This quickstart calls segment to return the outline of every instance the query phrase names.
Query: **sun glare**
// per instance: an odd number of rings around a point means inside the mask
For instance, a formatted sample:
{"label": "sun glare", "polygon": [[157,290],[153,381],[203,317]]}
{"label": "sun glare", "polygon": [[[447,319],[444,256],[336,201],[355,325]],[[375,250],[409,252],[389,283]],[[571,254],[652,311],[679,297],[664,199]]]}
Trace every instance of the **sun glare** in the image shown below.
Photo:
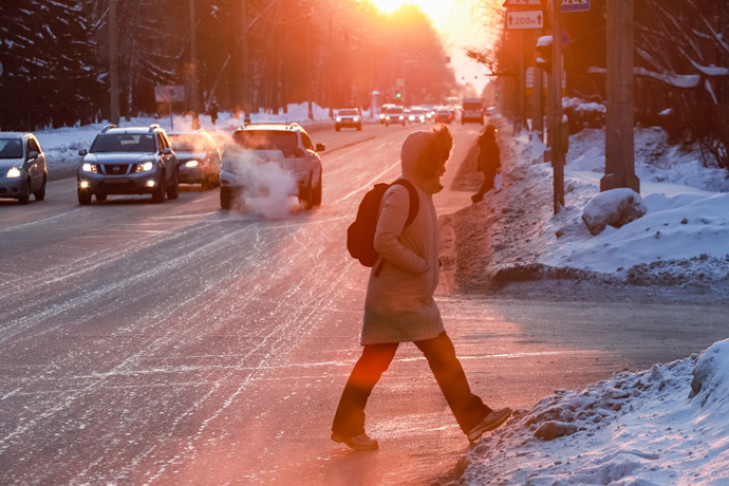
{"label": "sun glare", "polygon": [[433,23],[437,23],[441,19],[450,14],[451,9],[454,8],[453,0],[370,0],[380,11],[390,14],[405,4],[412,4],[416,5],[430,18]]}

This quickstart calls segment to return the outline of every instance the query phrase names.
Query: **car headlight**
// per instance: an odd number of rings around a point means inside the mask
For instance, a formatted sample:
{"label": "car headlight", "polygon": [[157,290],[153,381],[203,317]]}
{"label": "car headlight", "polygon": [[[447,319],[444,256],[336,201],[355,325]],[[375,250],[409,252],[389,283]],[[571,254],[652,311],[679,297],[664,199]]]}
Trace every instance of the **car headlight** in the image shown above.
{"label": "car headlight", "polygon": [[357,116],[356,115],[353,119],[354,122],[358,122],[359,121],[359,117]]}
{"label": "car headlight", "polygon": [[83,163],[81,167],[82,172],[98,173],[98,169],[96,164],[87,163]]}
{"label": "car headlight", "polygon": [[135,171],[137,173],[147,172],[152,170],[154,168],[154,164],[152,161],[148,161],[138,164],[137,165]]}
{"label": "car headlight", "polygon": [[184,165],[187,168],[191,168],[198,167],[200,164],[198,160],[188,160],[190,161],[186,161]]}
{"label": "car headlight", "polygon": [[21,177],[22,173],[20,169],[16,167],[12,167],[7,171],[6,176],[8,178],[17,178]]}
{"label": "car headlight", "polygon": [[339,116],[337,116],[336,119],[337,122],[341,122],[341,117]]}

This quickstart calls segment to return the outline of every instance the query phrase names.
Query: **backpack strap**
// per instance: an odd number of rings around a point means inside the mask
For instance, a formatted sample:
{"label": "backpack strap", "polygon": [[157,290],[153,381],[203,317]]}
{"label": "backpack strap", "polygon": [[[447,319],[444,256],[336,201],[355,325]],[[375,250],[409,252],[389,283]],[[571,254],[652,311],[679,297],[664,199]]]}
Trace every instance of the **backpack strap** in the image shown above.
{"label": "backpack strap", "polygon": [[[401,178],[392,183],[391,185],[400,185],[406,187],[409,193],[409,209],[408,216],[405,223],[405,227],[411,224],[414,220],[419,210],[419,197],[417,191],[411,182],[405,179]],[[381,259],[374,272],[375,277],[379,276],[385,264],[385,259]]]}
{"label": "backpack strap", "polygon": [[413,222],[419,210],[419,197],[417,191],[411,182],[405,179],[401,178],[390,184],[395,186],[395,184],[403,186],[407,188],[409,193],[410,199],[409,210],[408,217],[406,221],[405,226],[407,226]]}

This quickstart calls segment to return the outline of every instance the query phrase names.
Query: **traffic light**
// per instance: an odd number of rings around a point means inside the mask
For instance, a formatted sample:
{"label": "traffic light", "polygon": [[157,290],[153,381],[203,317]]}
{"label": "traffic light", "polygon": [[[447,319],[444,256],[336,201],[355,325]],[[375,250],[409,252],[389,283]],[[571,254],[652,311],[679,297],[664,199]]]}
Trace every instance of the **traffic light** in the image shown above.
{"label": "traffic light", "polygon": [[536,48],[537,53],[536,62],[536,66],[544,70],[549,74],[551,73],[552,65],[552,35],[538,37]]}
{"label": "traffic light", "polygon": [[396,96],[397,99],[401,99],[402,97],[402,93],[399,91],[397,91],[395,96]]}

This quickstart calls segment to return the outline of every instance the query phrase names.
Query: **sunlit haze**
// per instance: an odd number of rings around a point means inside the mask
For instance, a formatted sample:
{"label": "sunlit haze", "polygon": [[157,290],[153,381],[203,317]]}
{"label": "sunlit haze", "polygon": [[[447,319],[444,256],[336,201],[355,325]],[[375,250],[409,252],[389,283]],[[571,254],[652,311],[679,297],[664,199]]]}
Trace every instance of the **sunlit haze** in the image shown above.
{"label": "sunlit haze", "polygon": [[435,28],[441,36],[442,43],[447,53],[451,57],[452,65],[459,83],[470,83],[480,92],[487,81],[485,68],[466,56],[465,51],[470,48],[486,48],[494,38],[484,28],[485,21],[482,17],[483,13],[477,8],[478,0],[370,0],[377,8],[386,13],[392,13],[403,5],[410,4],[418,6],[431,20]]}

